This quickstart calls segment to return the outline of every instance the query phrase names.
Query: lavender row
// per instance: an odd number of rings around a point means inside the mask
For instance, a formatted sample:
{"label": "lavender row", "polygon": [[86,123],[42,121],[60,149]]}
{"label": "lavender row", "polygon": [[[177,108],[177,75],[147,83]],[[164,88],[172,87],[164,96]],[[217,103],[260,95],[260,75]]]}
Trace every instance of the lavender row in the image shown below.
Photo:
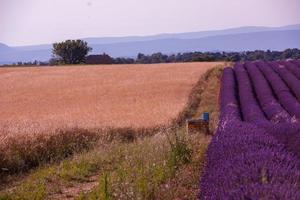
{"label": "lavender row", "polygon": [[257,64],[259,68],[266,78],[270,84],[273,90],[279,101],[292,117],[293,117],[294,121],[299,121],[300,117],[300,105],[296,98],[293,96],[290,90],[284,82],[280,77],[272,68],[268,63],[264,62],[258,62]]}
{"label": "lavender row", "polygon": [[276,62],[271,62],[271,65],[273,68],[280,76],[285,82],[290,89],[297,98],[299,101],[300,99],[300,79],[299,79],[285,67],[286,66],[282,64],[287,62],[280,63]]}
{"label": "lavender row", "polygon": [[280,64],[284,65],[287,69],[293,73],[299,80],[300,78],[300,64],[298,67],[297,64],[295,62],[291,62],[283,61],[285,62],[280,62]]}
{"label": "lavender row", "polygon": [[256,94],[256,96],[260,104],[262,109],[266,115],[269,120],[274,123],[288,122],[292,121],[290,116],[283,107],[282,107],[273,94],[272,90],[269,85],[267,81],[263,75],[257,67],[253,62],[246,62],[245,66],[252,81],[253,86]]}
{"label": "lavender row", "polygon": [[220,118],[222,122],[228,121],[237,120],[241,121],[241,117],[238,100],[237,95],[237,85],[235,77],[232,68],[225,68],[223,72],[222,79],[221,91],[220,95],[221,103],[221,114]]}
{"label": "lavender row", "polygon": [[[297,123],[289,123],[291,118],[275,97],[271,88],[268,83],[269,81],[279,101],[286,99],[288,100],[283,103],[287,110],[292,108],[286,104],[291,102],[288,98],[293,97],[288,88],[273,69],[265,63],[259,63],[259,69],[254,63],[246,63],[245,67],[239,63],[235,66],[234,71],[230,68],[225,68],[222,79],[221,97],[221,117],[217,132],[208,148],[207,155],[207,165],[201,180],[201,192],[199,196],[200,199],[287,199],[295,200],[300,198],[300,125]],[[270,121],[281,123],[260,123],[266,121],[263,110]],[[241,112],[243,115],[243,121],[241,118]]]}
{"label": "lavender row", "polygon": [[252,84],[250,81],[248,74],[246,70],[242,64],[239,63],[235,65],[234,69],[237,80],[238,86],[239,99],[240,101],[241,109],[243,116],[243,120],[249,122],[257,123],[268,122],[257,101],[253,90],[252,88]]}
{"label": "lavender row", "polygon": [[[266,114],[274,112],[278,109],[279,116],[284,118],[278,122],[270,120],[276,124],[271,124],[260,126],[263,128],[269,133],[278,139],[281,143],[285,145],[288,150],[300,157],[300,128],[299,124],[291,124],[293,120],[277,101],[275,97],[272,95],[272,91],[270,87],[262,74],[255,64],[256,63],[249,62],[245,64],[245,65],[252,80],[253,85],[255,89],[257,96],[261,105]],[[297,83],[298,79],[291,74],[291,72],[284,68],[280,68],[279,63],[270,63],[274,70],[278,72],[282,77],[284,77],[287,82],[292,80]],[[265,109],[264,105],[269,108]],[[287,85],[291,87],[291,83]],[[275,117],[279,117],[276,114]],[[284,114],[284,117],[281,115]]]}

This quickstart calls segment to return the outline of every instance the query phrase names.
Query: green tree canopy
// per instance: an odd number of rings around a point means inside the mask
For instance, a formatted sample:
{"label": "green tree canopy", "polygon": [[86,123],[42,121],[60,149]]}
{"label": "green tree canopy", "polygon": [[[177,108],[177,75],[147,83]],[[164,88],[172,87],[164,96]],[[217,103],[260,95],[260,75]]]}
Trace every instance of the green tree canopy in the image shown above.
{"label": "green tree canopy", "polygon": [[63,64],[77,64],[84,63],[85,61],[86,55],[93,49],[89,47],[88,48],[87,42],[86,42],[82,40],[66,40],[66,41],[58,43],[54,43],[53,46],[52,52],[55,57],[59,59],[59,61]]}

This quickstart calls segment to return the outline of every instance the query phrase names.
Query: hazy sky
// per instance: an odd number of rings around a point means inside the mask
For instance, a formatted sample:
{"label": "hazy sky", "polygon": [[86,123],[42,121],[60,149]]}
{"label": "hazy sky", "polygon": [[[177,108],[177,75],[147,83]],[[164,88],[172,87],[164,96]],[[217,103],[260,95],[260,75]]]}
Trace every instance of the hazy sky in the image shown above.
{"label": "hazy sky", "polygon": [[141,35],[164,33],[185,32],[207,30],[221,29],[233,27],[253,25],[266,26],[279,26],[300,23],[300,0],[0,0],[0,41],[12,46],[47,43],[73,38],[112,36]]}

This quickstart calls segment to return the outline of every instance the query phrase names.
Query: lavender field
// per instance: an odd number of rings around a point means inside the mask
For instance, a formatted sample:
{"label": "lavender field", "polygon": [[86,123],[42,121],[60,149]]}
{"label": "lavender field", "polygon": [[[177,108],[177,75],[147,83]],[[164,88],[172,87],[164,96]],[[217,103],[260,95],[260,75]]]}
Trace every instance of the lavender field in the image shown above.
{"label": "lavender field", "polygon": [[232,68],[225,68],[222,79],[221,94],[220,98],[221,102],[221,114],[218,129],[207,151],[207,163],[206,168],[201,180],[201,192],[199,198],[202,199],[283,199],[296,200],[300,199],[300,85],[300,61],[288,61],[266,62],[259,61],[255,62],[238,63]]}

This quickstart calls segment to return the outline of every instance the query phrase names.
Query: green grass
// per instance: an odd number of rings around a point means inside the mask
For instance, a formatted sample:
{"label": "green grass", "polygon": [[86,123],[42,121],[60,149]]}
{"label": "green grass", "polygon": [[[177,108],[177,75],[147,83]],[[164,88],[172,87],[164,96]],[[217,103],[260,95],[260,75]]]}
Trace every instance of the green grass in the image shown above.
{"label": "green grass", "polygon": [[83,157],[78,160],[76,160],[74,164],[74,162],[67,161],[63,161],[60,167],[60,171],[59,176],[64,180],[69,181],[73,180],[80,181],[84,182],[88,176],[95,172],[99,169],[99,164],[97,160],[87,159]]}
{"label": "green grass", "polygon": [[117,154],[114,155],[120,159],[117,165],[103,172],[99,182],[99,186],[92,191],[86,194],[83,193],[77,198],[81,200],[89,200],[98,199],[95,197],[102,197],[99,199],[155,199],[155,194],[160,188],[161,184],[174,176],[177,169],[183,165],[191,162],[191,159],[193,150],[188,140],[182,131],[178,132],[175,131],[166,135],[154,136],[158,138],[150,138],[134,143],[126,145],[126,149],[120,151],[124,153],[121,159]]}
{"label": "green grass", "polygon": [[38,169],[28,177],[18,186],[11,191],[1,194],[0,199],[43,199],[59,192],[59,188],[55,188],[55,184],[62,185],[60,184],[72,186],[81,183],[88,182],[91,176],[98,174],[99,180],[98,186],[91,192],[86,194],[80,193],[78,199],[115,199],[121,197],[127,199],[154,199],[156,193],[159,189],[162,183],[175,176],[176,171],[183,165],[190,163],[192,159],[192,154],[194,151],[191,141],[184,132],[181,130],[164,134],[160,134],[153,137],[143,139],[130,143],[121,143],[95,149],[66,160],[57,165]]}

